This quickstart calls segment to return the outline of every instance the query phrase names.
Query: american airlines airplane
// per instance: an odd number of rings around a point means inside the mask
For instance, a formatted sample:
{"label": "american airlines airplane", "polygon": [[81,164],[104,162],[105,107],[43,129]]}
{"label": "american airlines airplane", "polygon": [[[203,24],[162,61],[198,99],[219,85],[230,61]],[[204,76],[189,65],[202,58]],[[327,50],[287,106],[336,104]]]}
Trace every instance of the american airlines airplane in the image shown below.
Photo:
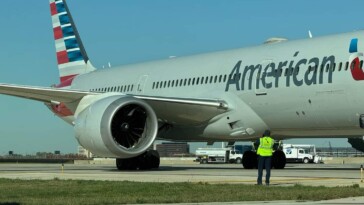
{"label": "american airlines airplane", "polygon": [[[290,138],[311,137],[355,137],[364,135],[364,98],[361,92],[364,78],[362,52],[364,47],[358,37],[364,36],[363,31],[293,41],[277,38],[273,38],[258,46],[163,60],[98,70],[91,64],[65,0],[50,0],[50,6],[60,81],[59,85],[52,87],[40,87],[4,84],[0,84],[0,93],[43,102],[55,114],[74,127],[76,140],[84,147],[96,155],[116,158],[116,165],[119,170],[159,168],[159,156],[157,152],[149,149],[156,139],[195,142],[207,142],[224,141],[232,143],[236,141],[253,141],[260,137],[265,129],[270,129],[275,140]],[[244,168],[252,168],[256,165],[257,157],[254,151],[244,153],[243,162]],[[280,150],[275,150],[272,162],[276,168],[285,168],[285,154]]]}

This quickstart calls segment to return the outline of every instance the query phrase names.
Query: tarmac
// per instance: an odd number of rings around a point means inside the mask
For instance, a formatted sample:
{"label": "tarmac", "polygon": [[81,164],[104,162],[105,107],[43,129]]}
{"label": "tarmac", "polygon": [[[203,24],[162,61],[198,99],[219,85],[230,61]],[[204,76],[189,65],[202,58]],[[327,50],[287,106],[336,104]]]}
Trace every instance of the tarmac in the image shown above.
{"label": "tarmac", "polygon": [[[256,184],[257,170],[251,170],[243,169],[242,164],[201,164],[190,162],[172,163],[161,160],[161,165],[159,169],[146,171],[118,171],[112,161],[106,162],[78,164],[47,164],[7,163],[0,163],[0,178],[21,179],[27,180],[32,179],[39,179],[43,180],[54,179],[69,180],[67,179],[81,180],[126,181],[149,182],[203,182],[213,184]],[[325,186],[329,187],[358,185],[364,188],[363,174],[359,164],[287,164],[285,169],[273,169],[271,175],[271,186],[292,186],[296,184],[315,186]],[[316,202],[312,201],[303,202],[289,201],[278,201],[268,202],[264,201],[256,202],[232,202],[223,204],[291,204],[295,203],[304,204],[364,204],[364,197],[351,198]],[[201,204],[222,204],[220,203],[198,203]]]}

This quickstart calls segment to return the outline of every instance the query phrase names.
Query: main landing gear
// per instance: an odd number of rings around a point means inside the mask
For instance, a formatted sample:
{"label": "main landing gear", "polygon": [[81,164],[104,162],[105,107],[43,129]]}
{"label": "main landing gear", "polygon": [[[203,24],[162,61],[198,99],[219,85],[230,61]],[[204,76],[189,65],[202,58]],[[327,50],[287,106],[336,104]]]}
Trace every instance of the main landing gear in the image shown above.
{"label": "main landing gear", "polygon": [[[284,169],[284,168],[286,164],[286,158],[284,153],[279,145],[277,146],[273,146],[278,148],[273,152],[272,161],[272,167],[276,169]],[[246,169],[253,169],[258,167],[258,156],[255,151],[246,151],[243,156],[242,163],[243,167]]]}
{"label": "main landing gear", "polygon": [[141,155],[131,158],[124,159],[118,158],[116,160],[116,166],[118,170],[138,170],[136,169],[143,170],[147,170],[157,168],[159,168],[160,162],[160,157],[157,151],[155,150],[149,150],[147,151]]}

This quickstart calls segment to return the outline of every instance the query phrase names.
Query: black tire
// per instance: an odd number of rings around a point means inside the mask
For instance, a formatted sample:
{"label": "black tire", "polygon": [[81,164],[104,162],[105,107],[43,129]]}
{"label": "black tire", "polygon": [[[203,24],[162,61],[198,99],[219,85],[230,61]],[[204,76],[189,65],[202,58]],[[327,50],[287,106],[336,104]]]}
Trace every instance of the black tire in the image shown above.
{"label": "black tire", "polygon": [[138,166],[138,161],[136,157],[132,158],[124,159],[117,158],[116,161],[116,166],[118,170],[136,170]]}
{"label": "black tire", "polygon": [[125,166],[124,159],[117,158],[116,161],[116,166],[118,170],[126,170]]}
{"label": "black tire", "polygon": [[137,159],[137,165],[138,163],[137,167],[140,169],[138,170],[146,170],[151,169],[151,159],[150,161],[148,152],[144,152],[143,154],[138,156]]}
{"label": "black tire", "polygon": [[308,163],[311,161],[307,158],[304,158],[303,161],[303,163],[307,164]]}
{"label": "black tire", "polygon": [[159,151],[153,150],[149,150],[148,152],[150,160],[151,160],[151,168],[157,168],[155,169],[159,168],[160,164],[160,156],[158,152]]}
{"label": "black tire", "polygon": [[133,157],[133,158],[124,159],[124,161],[126,164],[125,163],[126,169],[127,170],[135,170],[137,169],[139,164],[138,161],[139,161],[137,157]]}
{"label": "black tire", "polygon": [[207,164],[207,159],[202,159],[201,162],[201,164]]}
{"label": "black tire", "polygon": [[284,169],[284,168],[286,164],[286,157],[283,151],[279,150],[278,150],[274,152],[272,158],[272,166],[276,169]]}
{"label": "black tire", "polygon": [[241,164],[242,163],[242,159],[240,158],[236,158],[235,163],[237,164]]}
{"label": "black tire", "polygon": [[256,153],[257,152],[251,151],[246,151],[243,156],[242,163],[243,167],[246,169],[253,169],[258,167],[258,162],[257,157],[258,157]]}

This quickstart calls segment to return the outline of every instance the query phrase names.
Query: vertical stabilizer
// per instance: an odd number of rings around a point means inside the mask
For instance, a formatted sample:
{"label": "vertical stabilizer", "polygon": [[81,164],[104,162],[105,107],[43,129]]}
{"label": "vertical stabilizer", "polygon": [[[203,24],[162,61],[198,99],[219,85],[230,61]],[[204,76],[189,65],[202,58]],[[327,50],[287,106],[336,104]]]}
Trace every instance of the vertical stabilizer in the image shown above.
{"label": "vertical stabilizer", "polygon": [[80,37],[68,8],[65,0],[50,0],[50,7],[52,19],[53,28],[55,43],[58,66],[60,78],[60,87],[69,86],[75,76],[96,70],[89,61],[88,57],[83,45]]}

